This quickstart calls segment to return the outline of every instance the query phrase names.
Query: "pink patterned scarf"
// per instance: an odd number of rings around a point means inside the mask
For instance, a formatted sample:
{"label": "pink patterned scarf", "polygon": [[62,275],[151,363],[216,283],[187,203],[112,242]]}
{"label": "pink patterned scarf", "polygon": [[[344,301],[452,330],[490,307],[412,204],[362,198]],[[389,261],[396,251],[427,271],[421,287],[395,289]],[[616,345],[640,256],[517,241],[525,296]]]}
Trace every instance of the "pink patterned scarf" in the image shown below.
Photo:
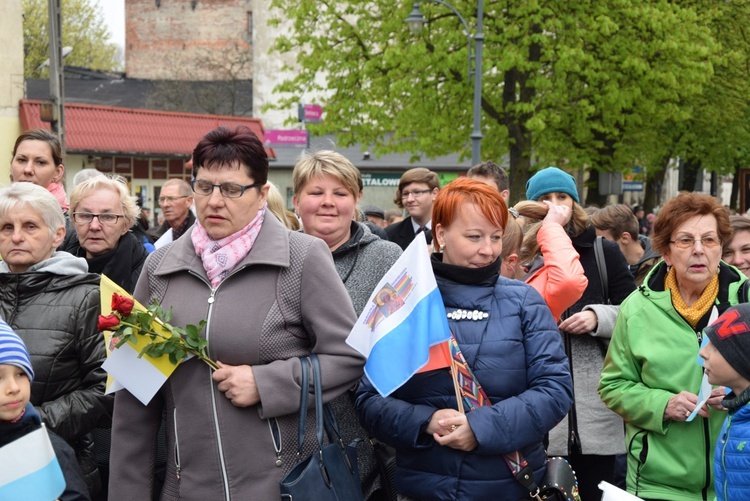
{"label": "pink patterned scarf", "polygon": [[60,204],[63,211],[66,212],[69,210],[69,204],[67,200],[67,196],[64,188],[62,184],[57,182],[53,182],[48,185],[47,190],[52,193]]}
{"label": "pink patterned scarf", "polygon": [[191,233],[191,237],[196,253],[200,257],[212,286],[217,287],[221,282],[251,250],[263,223],[266,208],[265,204],[258,212],[254,219],[246,226],[235,233],[221,239],[215,240],[209,236],[204,227],[197,221]]}

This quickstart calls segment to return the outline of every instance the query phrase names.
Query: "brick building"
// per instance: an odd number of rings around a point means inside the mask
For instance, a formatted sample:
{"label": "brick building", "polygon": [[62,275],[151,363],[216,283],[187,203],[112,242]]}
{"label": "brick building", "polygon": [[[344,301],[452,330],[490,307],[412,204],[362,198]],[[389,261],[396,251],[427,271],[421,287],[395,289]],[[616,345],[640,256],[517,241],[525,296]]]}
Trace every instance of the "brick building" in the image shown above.
{"label": "brick building", "polygon": [[125,0],[126,16],[126,71],[128,78],[157,80],[161,79],[174,80],[248,80],[252,78],[252,0]]}

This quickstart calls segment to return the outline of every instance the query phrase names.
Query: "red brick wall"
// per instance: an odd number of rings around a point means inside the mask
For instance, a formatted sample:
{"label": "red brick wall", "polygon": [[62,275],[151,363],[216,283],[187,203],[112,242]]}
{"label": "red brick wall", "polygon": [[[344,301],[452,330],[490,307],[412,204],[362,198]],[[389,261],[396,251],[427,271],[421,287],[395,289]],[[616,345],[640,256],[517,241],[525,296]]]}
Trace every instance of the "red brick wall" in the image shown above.
{"label": "red brick wall", "polygon": [[128,78],[162,79],[213,80],[252,79],[251,33],[248,26],[251,9],[251,0],[126,0],[126,70]]}

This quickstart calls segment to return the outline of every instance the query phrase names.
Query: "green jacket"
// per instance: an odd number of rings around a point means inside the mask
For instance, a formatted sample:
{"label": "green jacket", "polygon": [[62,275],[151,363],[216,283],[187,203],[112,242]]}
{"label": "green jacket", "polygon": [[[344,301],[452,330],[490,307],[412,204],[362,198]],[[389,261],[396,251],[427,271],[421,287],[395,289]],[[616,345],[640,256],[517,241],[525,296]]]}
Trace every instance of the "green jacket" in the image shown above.
{"label": "green jacket", "polygon": [[696,364],[702,329],[729,306],[737,303],[740,285],[748,279],[734,267],[721,262],[719,273],[719,293],[714,307],[702,319],[695,330],[677,313],[672,304],[670,292],[663,289],[667,265],[663,262],[652,269],[645,282],[622,303],[602,372],[599,393],[606,406],[623,417],[626,424],[626,448],[628,456],[627,488],[629,492],[643,498],[683,501],[715,499],[713,484],[713,450],[726,413],[710,408],[708,420],[698,416],[691,422],[675,422],[662,420],[669,399],[684,390],[698,394],[704,370]]}

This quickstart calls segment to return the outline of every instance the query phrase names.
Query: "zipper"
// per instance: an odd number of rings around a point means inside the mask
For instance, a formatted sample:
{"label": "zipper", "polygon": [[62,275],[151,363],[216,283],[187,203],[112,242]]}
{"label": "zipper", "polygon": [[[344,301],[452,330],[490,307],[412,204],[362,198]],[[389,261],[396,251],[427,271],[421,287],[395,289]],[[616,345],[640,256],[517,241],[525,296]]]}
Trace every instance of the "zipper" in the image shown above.
{"label": "zipper", "polygon": [[[225,496],[224,497],[226,501],[231,501],[226,463],[218,420],[218,413],[216,403],[216,389],[210,371],[209,373],[209,385],[211,392],[211,405],[214,424],[214,429],[216,434],[219,457]],[[205,336],[207,343],[207,348],[210,348],[211,314],[218,289],[229,277],[247,267],[247,264],[234,270],[215,288],[200,275],[191,270],[188,272],[192,275],[198,278],[210,288],[210,295],[207,301],[208,307],[205,331]]]}
{"label": "zipper", "polygon": [[[216,389],[210,371],[209,373],[209,384],[211,391],[211,403],[214,426],[216,434],[219,457],[221,467],[222,479],[224,485],[225,499],[230,501],[228,477],[220,430],[218,423],[218,413],[216,403]],[[217,288],[211,288],[211,293],[207,301],[209,306],[208,309],[206,329],[206,341],[210,344],[210,336],[211,314]]]}
{"label": "zipper", "polygon": [[282,448],[282,443],[279,425],[278,424],[277,418],[272,418],[267,420],[272,442],[274,447],[276,458],[275,462],[275,466],[280,467],[283,465],[281,456]]}
{"label": "zipper", "polygon": [[177,411],[176,406],[173,411],[173,416],[175,443],[174,449],[175,457],[176,477],[178,481],[180,480],[181,466],[179,446],[178,432],[177,421]]}

